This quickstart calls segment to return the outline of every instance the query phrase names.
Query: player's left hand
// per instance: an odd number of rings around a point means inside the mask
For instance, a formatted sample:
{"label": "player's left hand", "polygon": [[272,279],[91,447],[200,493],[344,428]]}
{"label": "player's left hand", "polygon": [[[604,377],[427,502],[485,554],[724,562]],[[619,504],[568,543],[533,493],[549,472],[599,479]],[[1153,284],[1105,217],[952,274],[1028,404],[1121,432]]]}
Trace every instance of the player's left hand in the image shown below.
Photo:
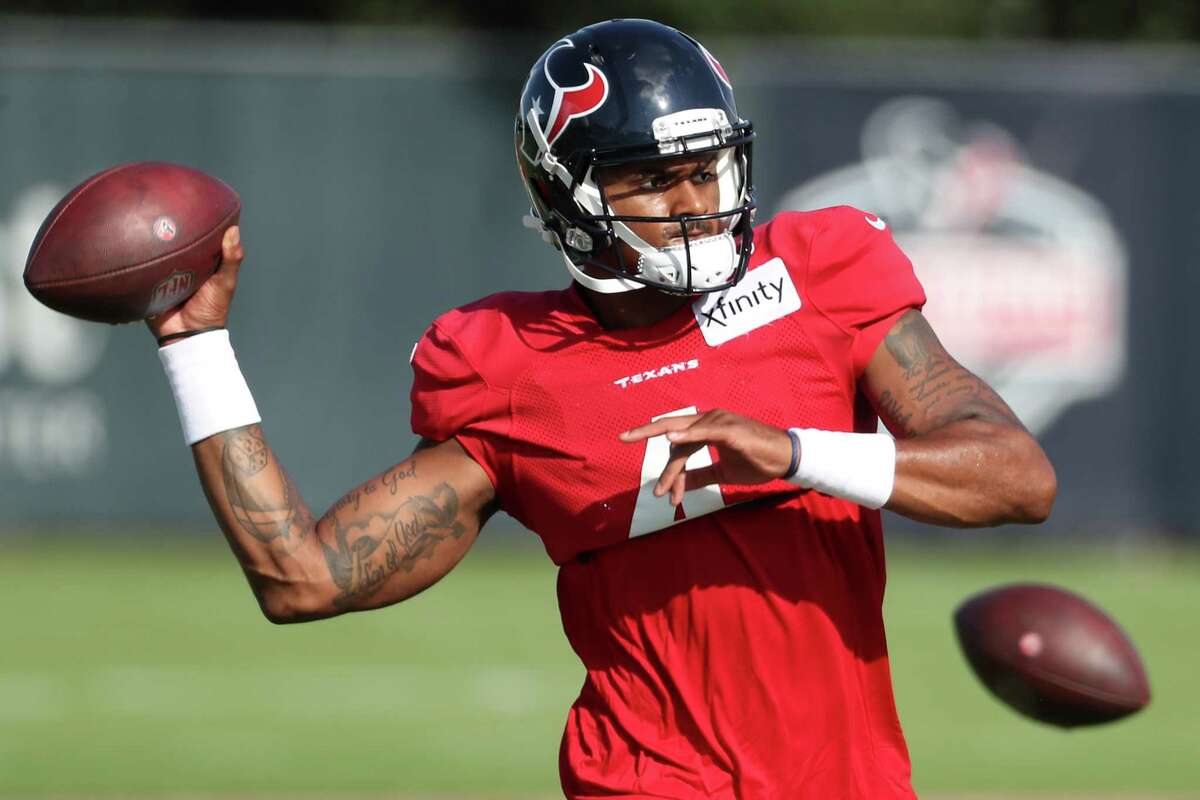
{"label": "player's left hand", "polygon": [[[670,504],[674,506],[682,502],[685,491],[714,483],[733,484],[752,484],[761,483],[783,477],[791,462],[791,440],[786,431],[728,411],[712,410],[702,414],[668,417],[621,433],[618,438],[625,442],[640,442],[655,436],[665,435],[671,445],[671,454],[667,465],[655,485],[654,494],[660,497],[670,492]],[[686,460],[698,450],[709,445],[716,449],[718,457],[713,465],[693,470],[685,470]]]}

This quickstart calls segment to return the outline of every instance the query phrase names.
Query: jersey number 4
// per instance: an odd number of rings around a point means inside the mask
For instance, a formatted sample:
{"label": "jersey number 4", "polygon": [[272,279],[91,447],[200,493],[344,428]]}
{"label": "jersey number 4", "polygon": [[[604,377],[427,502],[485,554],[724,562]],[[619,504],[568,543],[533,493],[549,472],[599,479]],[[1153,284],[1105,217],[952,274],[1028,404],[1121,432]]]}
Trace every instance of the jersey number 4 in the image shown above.
{"label": "jersey number 4", "polygon": [[[655,497],[653,493],[654,486],[670,460],[670,444],[664,435],[648,438],[641,470],[641,482],[630,529],[630,538],[664,529],[687,519],[710,513],[724,507],[725,503],[718,485],[714,484],[685,492],[683,501],[678,508],[670,506],[667,496]],[[713,463],[709,449],[705,447],[699,450],[688,459],[685,466],[689,470],[709,466]],[[687,407],[656,416],[652,421],[669,417],[698,414],[697,407]]]}

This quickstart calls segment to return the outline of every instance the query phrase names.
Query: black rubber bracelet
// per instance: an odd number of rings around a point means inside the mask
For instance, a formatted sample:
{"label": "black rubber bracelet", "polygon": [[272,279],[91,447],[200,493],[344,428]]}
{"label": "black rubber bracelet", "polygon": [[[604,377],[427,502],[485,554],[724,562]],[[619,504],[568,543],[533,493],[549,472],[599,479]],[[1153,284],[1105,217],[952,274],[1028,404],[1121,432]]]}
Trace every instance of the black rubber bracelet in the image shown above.
{"label": "black rubber bracelet", "polygon": [[800,456],[799,437],[792,429],[788,429],[787,433],[791,442],[791,460],[787,471],[782,477],[786,480],[792,478],[796,473],[799,466]]}
{"label": "black rubber bracelet", "polygon": [[204,333],[220,330],[224,330],[226,326],[213,326],[192,330],[182,331],[164,335],[157,338],[157,343],[161,346],[172,341],[186,338]]}

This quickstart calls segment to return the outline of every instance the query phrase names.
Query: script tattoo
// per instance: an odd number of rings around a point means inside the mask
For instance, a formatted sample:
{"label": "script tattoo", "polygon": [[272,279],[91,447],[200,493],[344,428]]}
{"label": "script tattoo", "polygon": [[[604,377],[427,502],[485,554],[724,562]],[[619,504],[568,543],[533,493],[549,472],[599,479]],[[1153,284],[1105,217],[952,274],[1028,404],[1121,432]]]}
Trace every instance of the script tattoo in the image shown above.
{"label": "script tattoo", "polygon": [[[359,513],[359,498],[343,498],[326,518],[332,526],[331,534],[322,535],[321,544],[329,571],[340,592],[334,604],[345,607],[375,591],[392,575],[400,571],[411,572],[419,561],[430,557],[443,540],[460,538],[468,529],[459,521],[459,498],[453,487],[442,482],[427,495],[422,494],[407,496],[396,506],[388,511]],[[399,482],[415,476],[415,462],[391,469],[380,478],[381,487],[395,495]]]}
{"label": "script tattoo", "polygon": [[415,478],[416,474],[416,466],[415,462],[411,462],[407,467],[403,464],[397,466],[386,472],[382,477],[382,481],[392,496],[395,496],[399,490],[399,486],[400,482],[410,478]]}
{"label": "script tattoo", "polygon": [[288,552],[298,545],[313,526],[313,518],[290,477],[272,455],[258,425],[222,432],[222,476],[227,499],[238,525],[257,540],[279,546]]}
{"label": "script tattoo", "polygon": [[905,437],[912,436],[917,433],[911,423],[912,413],[906,411],[899,401],[893,396],[890,390],[885,390],[880,396],[878,402],[880,416],[887,422],[890,429],[901,431]]}
{"label": "script tattoo", "polygon": [[[904,371],[907,396],[899,399],[889,391],[884,391],[878,399],[879,412],[890,427],[909,436],[963,419],[977,419],[1020,426],[1019,420],[990,386],[955,361],[944,349],[926,320],[919,312],[906,313],[887,335],[885,344],[889,352]],[[914,416],[925,423],[919,426],[913,422]]]}

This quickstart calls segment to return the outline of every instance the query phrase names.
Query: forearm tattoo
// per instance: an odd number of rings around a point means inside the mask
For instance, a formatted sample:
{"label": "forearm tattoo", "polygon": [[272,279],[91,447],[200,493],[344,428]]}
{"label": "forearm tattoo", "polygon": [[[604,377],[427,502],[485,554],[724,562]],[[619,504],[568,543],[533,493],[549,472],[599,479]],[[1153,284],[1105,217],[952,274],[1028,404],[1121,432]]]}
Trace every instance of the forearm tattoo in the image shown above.
{"label": "forearm tattoo", "polygon": [[299,545],[314,525],[313,518],[291,478],[273,456],[257,425],[223,432],[221,468],[226,496],[234,518],[241,529],[259,541],[277,546],[288,552]]}
{"label": "forearm tattoo", "polygon": [[456,490],[447,483],[439,483],[427,495],[407,491],[418,473],[415,457],[407,460],[343,496],[319,522],[315,521],[291,479],[274,457],[257,425],[222,433],[221,469],[225,493],[236,528],[281,553],[292,555],[315,529],[328,572],[339,591],[333,602],[343,609],[372,594],[396,572],[411,573],[420,561],[430,558],[441,542],[462,537],[468,529],[459,519],[460,503]]}
{"label": "forearm tattoo", "polygon": [[[878,399],[879,412],[889,427],[910,436],[963,419],[978,419],[1020,426],[1020,422],[996,392],[983,381],[953,360],[941,345],[925,318],[918,313],[912,312],[902,317],[885,338],[886,348],[904,371],[906,397],[897,398],[889,391],[883,392]],[[920,426],[914,422],[914,416],[925,423]]]}
{"label": "forearm tattoo", "polygon": [[343,497],[322,522],[322,527],[328,521],[332,531],[323,531],[320,541],[329,571],[340,592],[334,603],[340,606],[350,605],[374,592],[392,575],[400,571],[411,572],[421,560],[429,558],[443,540],[460,538],[468,530],[459,519],[459,500],[457,492],[447,483],[438,484],[429,495],[407,495],[395,507],[383,512],[359,510],[363,494],[382,490],[398,496],[401,482],[416,475],[416,464],[410,461],[384,474],[377,483],[373,481]]}

